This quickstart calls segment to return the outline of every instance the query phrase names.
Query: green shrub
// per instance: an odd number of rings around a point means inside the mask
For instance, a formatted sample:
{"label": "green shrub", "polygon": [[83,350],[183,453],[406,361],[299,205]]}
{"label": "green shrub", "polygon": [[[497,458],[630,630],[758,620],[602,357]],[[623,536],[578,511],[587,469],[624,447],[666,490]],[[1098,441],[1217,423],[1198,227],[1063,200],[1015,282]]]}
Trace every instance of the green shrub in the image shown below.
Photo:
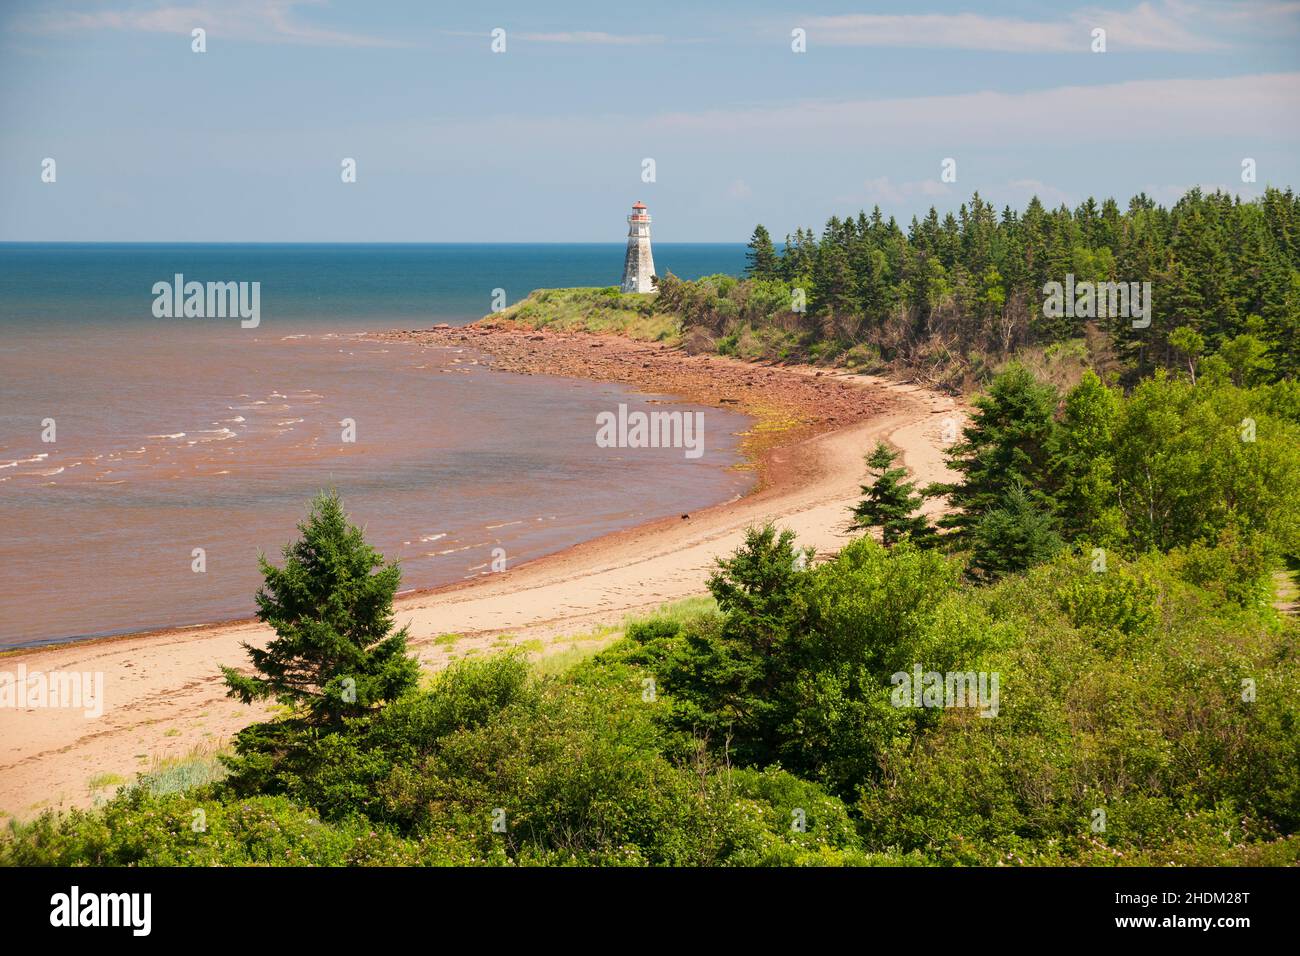
{"label": "green shrub", "polygon": [[[983,587],[964,582],[961,561],[904,541],[889,550],[867,537],[851,543],[833,560],[806,570],[792,536],[770,527],[752,530],[710,581],[716,606],[696,599],[626,623],[626,638],[556,676],[538,677],[518,652],[455,664],[417,691],[342,726],[279,738],[276,721],[249,729],[286,748],[265,765],[171,793],[149,774],[95,810],[45,814],[0,836],[0,865],[790,865],[1293,865],[1300,861],[1300,671],[1296,622],[1231,591],[1235,575],[1251,568],[1250,539],[1232,538],[1129,558],[1107,552],[1104,571],[1087,554],[1067,553]],[[987,672],[1000,682],[997,708],[895,706],[893,675],[923,671]]]}

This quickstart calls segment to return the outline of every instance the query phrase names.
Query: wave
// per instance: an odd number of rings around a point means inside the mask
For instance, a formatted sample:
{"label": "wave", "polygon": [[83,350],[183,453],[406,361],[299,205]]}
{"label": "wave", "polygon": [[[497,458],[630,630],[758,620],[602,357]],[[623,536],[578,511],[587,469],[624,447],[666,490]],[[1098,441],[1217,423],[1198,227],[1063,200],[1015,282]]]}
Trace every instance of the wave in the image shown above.
{"label": "wave", "polygon": [[15,467],[20,464],[28,464],[38,462],[48,458],[48,453],[42,453],[28,458],[13,460],[0,466],[0,468],[4,468]]}

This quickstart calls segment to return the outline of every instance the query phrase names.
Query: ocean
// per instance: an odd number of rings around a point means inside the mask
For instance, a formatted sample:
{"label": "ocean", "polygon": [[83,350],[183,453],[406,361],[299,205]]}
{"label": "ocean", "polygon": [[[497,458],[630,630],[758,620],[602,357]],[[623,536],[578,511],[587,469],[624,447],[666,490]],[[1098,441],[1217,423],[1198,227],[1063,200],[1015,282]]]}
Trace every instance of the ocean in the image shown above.
{"label": "ocean", "polygon": [[[616,384],[491,372],[470,349],[434,349],[362,339],[364,331],[467,323],[540,287],[616,285],[624,258],[622,244],[398,245],[0,244],[0,648],[247,617],[254,612],[259,552],[276,561],[315,492],[335,487],[373,545],[403,566],[403,590],[432,587],[491,574],[494,558],[510,567],[614,530],[734,498],[748,489],[753,477],[738,468],[738,436],[750,422],[740,414],[679,403],[674,409],[705,412],[704,454],[695,459],[679,449],[597,448],[597,416],[604,412],[662,409],[661,399]],[[158,317],[154,285],[183,281],[259,283],[257,325],[230,317]],[[742,245],[664,244],[655,247],[656,266],[685,278],[743,269]]]}

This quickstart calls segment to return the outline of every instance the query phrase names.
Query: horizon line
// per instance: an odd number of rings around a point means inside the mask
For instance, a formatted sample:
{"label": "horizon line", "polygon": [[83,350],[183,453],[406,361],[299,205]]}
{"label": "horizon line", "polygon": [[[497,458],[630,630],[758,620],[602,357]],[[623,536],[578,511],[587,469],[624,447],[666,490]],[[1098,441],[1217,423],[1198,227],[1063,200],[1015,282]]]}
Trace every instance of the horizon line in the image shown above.
{"label": "horizon line", "polygon": [[[625,246],[626,240],[393,240],[35,240],[18,239],[14,240],[0,240],[0,246],[9,245],[385,245],[603,245]],[[746,245],[748,240],[655,240],[655,245]]]}

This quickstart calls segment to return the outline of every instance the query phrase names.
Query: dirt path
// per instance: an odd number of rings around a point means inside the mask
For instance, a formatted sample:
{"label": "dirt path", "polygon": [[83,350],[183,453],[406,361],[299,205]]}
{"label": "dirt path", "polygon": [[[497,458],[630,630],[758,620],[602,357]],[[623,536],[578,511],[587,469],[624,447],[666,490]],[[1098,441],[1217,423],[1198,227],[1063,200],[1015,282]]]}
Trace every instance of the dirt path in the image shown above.
{"label": "dirt path", "polygon": [[1273,576],[1275,598],[1273,605],[1279,612],[1295,616],[1300,608],[1300,587],[1297,583],[1297,577],[1295,573],[1287,571],[1276,571]]}

